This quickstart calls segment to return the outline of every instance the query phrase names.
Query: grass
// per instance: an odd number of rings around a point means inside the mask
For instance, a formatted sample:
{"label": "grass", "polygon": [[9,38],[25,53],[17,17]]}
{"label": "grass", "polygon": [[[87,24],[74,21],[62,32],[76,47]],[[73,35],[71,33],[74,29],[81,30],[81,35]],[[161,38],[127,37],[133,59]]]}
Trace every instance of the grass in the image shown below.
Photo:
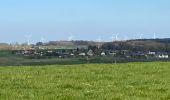
{"label": "grass", "polygon": [[38,66],[34,66],[12,67],[6,67],[0,66],[0,99],[3,100],[87,100],[91,99],[98,100],[166,100],[170,99],[170,62],[154,62],[150,63],[140,63],[114,64],[93,64],[71,65],[60,65]]}

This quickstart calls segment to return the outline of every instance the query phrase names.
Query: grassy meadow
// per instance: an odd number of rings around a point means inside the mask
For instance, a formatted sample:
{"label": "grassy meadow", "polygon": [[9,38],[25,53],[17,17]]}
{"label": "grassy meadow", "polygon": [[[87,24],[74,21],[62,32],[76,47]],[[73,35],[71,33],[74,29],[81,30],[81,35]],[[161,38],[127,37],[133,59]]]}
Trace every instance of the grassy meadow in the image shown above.
{"label": "grassy meadow", "polygon": [[26,66],[14,67],[10,66],[6,67],[0,66],[0,100],[92,100],[151,100],[166,100],[170,99],[170,62],[150,62],[148,63],[138,63],[116,64],[91,64],[69,65],[58,65],[36,66]]}

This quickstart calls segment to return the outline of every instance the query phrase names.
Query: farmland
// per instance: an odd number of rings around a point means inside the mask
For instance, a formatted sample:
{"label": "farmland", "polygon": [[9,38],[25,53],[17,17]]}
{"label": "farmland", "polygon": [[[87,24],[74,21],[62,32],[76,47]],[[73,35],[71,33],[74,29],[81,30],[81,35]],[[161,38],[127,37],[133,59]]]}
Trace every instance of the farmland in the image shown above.
{"label": "farmland", "polygon": [[18,99],[23,100],[27,99],[28,100],[32,99],[39,100],[87,100],[91,99],[102,100],[106,99],[109,100],[113,99],[114,100],[126,100],[124,99],[133,100],[158,100],[162,99],[163,100],[170,99],[170,68],[170,62],[155,62],[143,63],[135,62],[137,63],[115,64],[89,64],[67,65],[61,65],[29,66],[22,66],[16,67],[10,66],[0,67],[0,99],[5,100]]}

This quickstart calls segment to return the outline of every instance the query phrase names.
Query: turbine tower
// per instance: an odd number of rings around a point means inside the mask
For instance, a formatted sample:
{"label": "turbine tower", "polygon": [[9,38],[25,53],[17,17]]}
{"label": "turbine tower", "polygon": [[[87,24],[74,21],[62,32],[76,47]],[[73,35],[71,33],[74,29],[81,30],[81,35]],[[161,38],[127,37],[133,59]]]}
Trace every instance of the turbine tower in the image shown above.
{"label": "turbine tower", "polygon": [[72,41],[74,37],[71,33],[69,37],[68,36],[68,41]]}
{"label": "turbine tower", "polygon": [[32,36],[30,33],[29,35],[25,35],[25,37],[27,40],[27,45],[30,45],[30,39]]}
{"label": "turbine tower", "polygon": [[43,37],[41,37],[40,42],[44,43],[45,42],[45,38]]}
{"label": "turbine tower", "polygon": [[115,38],[117,42],[118,38],[119,33],[118,33],[114,36],[117,36]]}
{"label": "turbine tower", "polygon": [[115,33],[117,34],[113,33],[111,39],[112,37],[112,41],[117,41],[118,39],[118,37],[119,33]]}
{"label": "turbine tower", "polygon": [[156,39],[156,33],[154,33],[154,37],[152,38]]}
{"label": "turbine tower", "polygon": [[100,35],[97,40],[98,44],[98,48],[100,48],[102,44],[101,42],[102,40]]}
{"label": "turbine tower", "polygon": [[139,38],[142,39],[143,34],[140,34]]}

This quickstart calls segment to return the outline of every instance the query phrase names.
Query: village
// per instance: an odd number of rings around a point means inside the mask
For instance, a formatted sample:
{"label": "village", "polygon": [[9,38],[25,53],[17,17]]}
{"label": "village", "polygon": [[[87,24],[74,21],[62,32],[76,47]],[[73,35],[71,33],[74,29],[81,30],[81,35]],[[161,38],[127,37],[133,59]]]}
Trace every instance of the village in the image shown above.
{"label": "village", "polygon": [[39,49],[32,48],[25,50],[14,50],[13,53],[14,54],[18,56],[20,56],[29,57],[33,59],[48,58],[56,57],[57,58],[77,58],[75,57],[82,58],[91,57],[95,58],[96,57],[112,57],[116,58],[133,59],[139,59],[156,60],[168,60],[169,58],[169,54],[168,52],[156,51],[137,51],[123,50],[111,50],[101,49],[96,47],[95,49],[93,48],[81,49],[77,48],[73,49],[51,49],[37,48]]}
{"label": "village", "polygon": [[7,62],[9,61],[13,61],[14,59],[18,62],[13,62],[17,65],[21,65],[44,64],[63,64],[70,63],[74,64],[93,63],[116,63],[138,62],[142,62],[163,61],[169,61],[170,59],[170,45],[168,41],[170,40],[170,39],[161,39],[151,40],[145,39],[143,40],[137,40],[121,41],[105,42],[83,41],[50,41],[46,43],[43,43],[39,42],[35,44],[9,44],[7,45],[3,44],[3,47],[6,47],[6,49],[2,49],[0,53],[1,55],[1,59],[6,59],[2,65],[9,65],[11,64]]}

